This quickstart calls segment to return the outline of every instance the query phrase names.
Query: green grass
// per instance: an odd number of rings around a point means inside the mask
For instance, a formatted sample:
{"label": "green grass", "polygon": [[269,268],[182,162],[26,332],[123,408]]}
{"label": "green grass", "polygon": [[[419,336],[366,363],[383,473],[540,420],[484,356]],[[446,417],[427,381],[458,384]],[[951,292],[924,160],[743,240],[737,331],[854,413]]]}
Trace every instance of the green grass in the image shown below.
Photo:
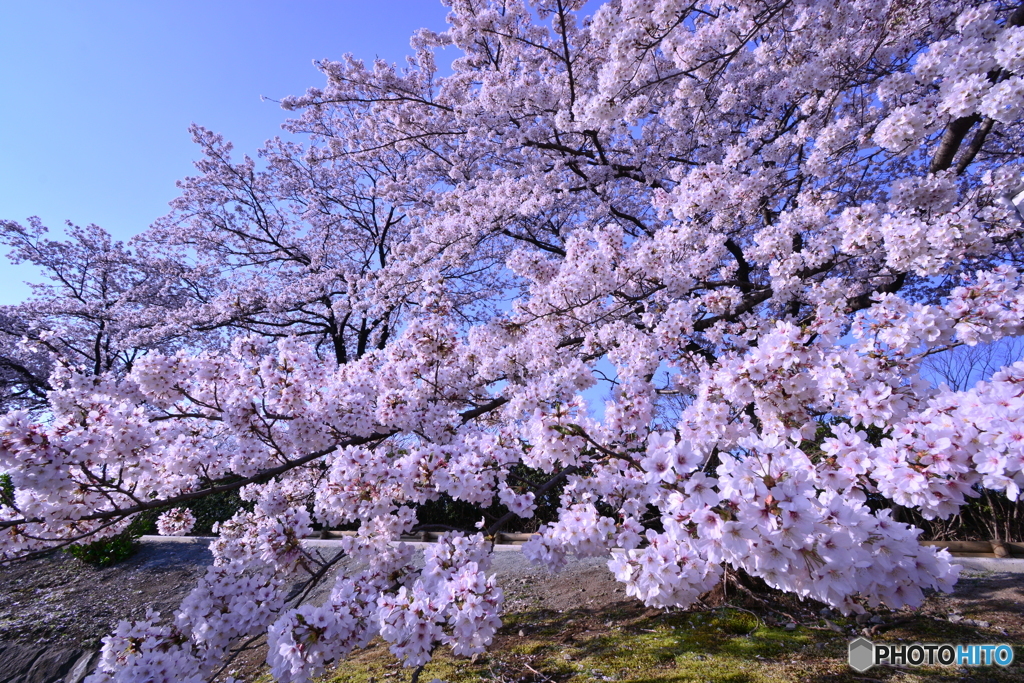
{"label": "green grass", "polygon": [[[659,611],[621,602],[599,610],[557,611],[538,609],[504,615],[504,624],[489,651],[473,659],[454,657],[447,648],[440,648],[420,675],[419,683],[429,683],[436,678],[452,683],[494,682],[499,683],[681,683],[685,682],[774,683],[804,681],[913,683],[919,681],[961,681],[965,673],[954,667],[876,668],[860,675],[847,666],[847,651],[853,619],[831,618],[843,633],[834,632],[824,620],[816,620],[808,607],[801,612],[805,625],[788,632],[782,624],[789,619],[765,620],[746,610],[730,606],[700,611]],[[404,683],[411,680],[412,670],[403,667],[384,642],[377,638],[367,649],[354,653],[320,681],[324,683]],[[877,642],[991,642],[993,635],[921,613],[871,638]],[[977,681],[1024,681],[1020,664],[1004,669],[993,667],[966,672]]]}
{"label": "green grass", "polygon": [[[778,682],[794,680],[790,659],[801,654],[816,641],[810,632],[791,632],[763,624],[751,614],[731,607],[707,612],[654,613],[650,610],[584,612],[561,613],[540,611],[508,615],[493,649],[473,661],[454,657],[442,648],[422,673],[419,680],[426,683],[437,677],[450,683],[470,683],[478,681],[541,681],[581,683],[611,681],[642,683],[689,681]],[[325,679],[334,683],[384,683],[410,680],[411,671],[402,669],[385,645],[377,640],[369,649],[356,654]]]}

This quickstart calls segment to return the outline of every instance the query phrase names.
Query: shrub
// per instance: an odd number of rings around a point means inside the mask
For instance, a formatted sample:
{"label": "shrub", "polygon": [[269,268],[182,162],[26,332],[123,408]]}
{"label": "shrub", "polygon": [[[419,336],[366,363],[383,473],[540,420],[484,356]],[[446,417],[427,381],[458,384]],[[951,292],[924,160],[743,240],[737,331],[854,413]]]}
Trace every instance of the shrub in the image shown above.
{"label": "shrub", "polygon": [[207,496],[184,506],[192,512],[196,519],[191,535],[203,536],[214,535],[212,528],[215,523],[225,522],[241,509],[251,510],[253,505],[242,500],[237,491],[228,491]]}
{"label": "shrub", "polygon": [[115,536],[94,541],[90,543],[71,545],[65,551],[83,562],[99,567],[107,567],[121,562],[133,555],[138,548],[137,539],[152,526],[154,517],[150,514],[136,516],[125,530]]}

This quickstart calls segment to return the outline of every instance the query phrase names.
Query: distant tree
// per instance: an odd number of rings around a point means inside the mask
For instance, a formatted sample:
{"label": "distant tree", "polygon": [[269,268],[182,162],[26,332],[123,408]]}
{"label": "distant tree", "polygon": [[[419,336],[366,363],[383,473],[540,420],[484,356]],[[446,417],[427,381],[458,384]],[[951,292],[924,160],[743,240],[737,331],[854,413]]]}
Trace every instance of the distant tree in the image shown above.
{"label": "distant tree", "polygon": [[28,327],[24,321],[4,312],[0,312],[0,414],[17,409],[38,410],[43,408],[46,404],[47,393],[50,389],[49,376],[52,370],[52,364],[48,354],[41,349],[22,342],[28,338]]}
{"label": "distant tree", "polygon": [[923,372],[936,384],[944,383],[954,391],[967,391],[981,381],[989,381],[995,373],[1005,367],[1024,359],[1024,337],[1010,337],[987,343],[977,344],[973,346],[960,345],[927,357],[922,363]]}
{"label": "distant tree", "polygon": [[[928,520],[917,518],[913,520],[931,536],[939,540],[989,540],[998,545],[1024,539],[1024,498],[1009,500],[995,492],[976,484],[980,497],[960,509],[956,514],[946,518]],[[925,358],[922,364],[923,374],[935,384],[943,383],[955,391],[968,391],[979,382],[988,381],[1003,368],[1024,360],[1024,337],[1012,337],[972,346],[957,346]]]}
{"label": "distant tree", "polygon": [[0,307],[0,364],[8,406],[28,401],[28,406],[37,408],[51,388],[48,376],[53,370],[99,377],[109,375],[119,377],[130,371],[134,361],[148,349],[173,350],[172,340],[187,335],[194,345],[202,338],[191,328],[177,327],[169,314],[185,302],[183,270],[172,261],[157,259],[144,250],[131,251],[96,225],[83,228],[69,224],[66,241],[47,239],[47,229],[34,217],[26,226],[10,221],[0,221],[0,243],[8,248],[8,258],[15,263],[29,263],[40,269],[45,281],[32,285],[32,296],[20,305]]}
{"label": "distant tree", "polygon": [[[406,302],[401,290],[388,297],[375,297],[373,277],[384,270],[396,246],[409,239],[409,223],[402,209],[382,195],[381,188],[403,170],[403,156],[385,149],[366,164],[344,164],[313,156],[314,152],[276,139],[259,153],[266,167],[261,170],[249,156],[237,163],[230,158],[231,145],[207,130],[194,126],[191,133],[205,155],[197,165],[201,174],[178,183],[184,194],[172,204],[173,212],[138,239],[181,263],[190,263],[211,286],[205,290],[192,290],[188,306],[178,319],[197,329],[229,328],[235,332],[252,332],[270,340],[294,337],[310,342],[319,353],[341,364],[359,358],[368,351],[384,347]],[[340,120],[338,134],[354,133],[354,125]]]}

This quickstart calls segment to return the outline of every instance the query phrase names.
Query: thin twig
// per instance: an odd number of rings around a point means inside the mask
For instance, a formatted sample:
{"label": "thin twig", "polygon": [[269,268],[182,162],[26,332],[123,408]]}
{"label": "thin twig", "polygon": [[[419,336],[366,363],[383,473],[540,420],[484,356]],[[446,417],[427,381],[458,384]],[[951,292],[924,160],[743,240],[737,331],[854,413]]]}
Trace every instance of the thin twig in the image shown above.
{"label": "thin twig", "polygon": [[332,559],[322,565],[318,571],[312,574],[308,580],[297,586],[285,600],[286,604],[297,597],[298,597],[296,604],[300,604],[307,598],[312,590],[334,565],[346,556],[344,552],[339,551]]}
{"label": "thin twig", "polygon": [[546,681],[552,681],[552,679],[544,674],[532,668],[529,664],[524,662],[523,664],[528,670],[544,679]]}

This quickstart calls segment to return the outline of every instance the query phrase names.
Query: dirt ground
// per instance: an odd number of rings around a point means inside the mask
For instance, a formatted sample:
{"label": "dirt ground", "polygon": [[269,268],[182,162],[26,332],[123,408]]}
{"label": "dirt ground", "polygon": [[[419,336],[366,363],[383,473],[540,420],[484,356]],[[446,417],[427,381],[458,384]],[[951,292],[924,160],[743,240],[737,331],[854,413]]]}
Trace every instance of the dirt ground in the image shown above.
{"label": "dirt ground", "polygon": [[[650,610],[627,598],[621,585],[613,579],[602,560],[578,560],[557,576],[528,564],[517,551],[497,552],[493,569],[506,594],[506,619],[492,654],[474,663],[438,656],[437,672],[420,679],[428,682],[435,674],[448,680],[567,681],[600,680],[732,680],[736,681],[783,680],[911,681],[939,676],[938,680],[1024,680],[1024,574],[965,574],[952,594],[933,594],[918,612],[881,610],[858,621],[823,611],[821,605],[786,599],[758,603],[758,598],[734,592],[686,612]],[[116,566],[99,570],[62,553],[0,570],[0,643],[61,647],[98,648],[100,639],[121,619],[141,618],[149,607],[169,616],[212,559],[202,543],[144,543],[133,557]],[[876,641],[1006,643],[1016,646],[1019,660],[1006,670],[965,669],[934,672],[889,668],[858,676],[844,664],[846,643],[861,633]],[[379,641],[332,673],[335,681],[402,681],[410,678]],[[257,646],[234,662],[235,675],[248,682],[260,679],[266,650]],[[714,667],[719,665],[741,671],[723,678]],[[329,590],[330,579],[312,600],[321,601]]]}
{"label": "dirt ground", "polygon": [[169,618],[213,560],[204,542],[196,543],[143,543],[132,557],[112,567],[98,568],[84,563],[64,553],[57,553],[0,569],[0,642],[13,641],[54,646],[74,645],[99,648],[101,638],[109,633],[121,619],[141,619],[150,607]]}

